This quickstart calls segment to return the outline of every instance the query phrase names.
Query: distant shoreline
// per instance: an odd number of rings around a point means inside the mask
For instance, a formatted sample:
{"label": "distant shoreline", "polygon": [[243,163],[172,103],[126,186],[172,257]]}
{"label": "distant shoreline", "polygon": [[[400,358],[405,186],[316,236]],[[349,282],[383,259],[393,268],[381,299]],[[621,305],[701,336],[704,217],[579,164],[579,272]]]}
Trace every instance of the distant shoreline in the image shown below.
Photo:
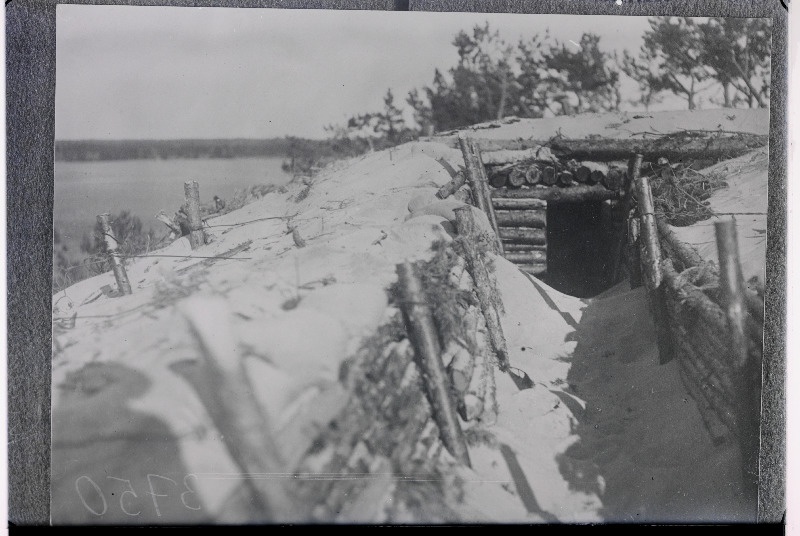
{"label": "distant shoreline", "polygon": [[95,161],[186,158],[223,159],[249,157],[279,157],[288,158],[330,153],[333,148],[330,140],[319,140],[289,137],[261,139],[186,139],[164,140],[56,140],[54,146],[54,157],[56,161]]}

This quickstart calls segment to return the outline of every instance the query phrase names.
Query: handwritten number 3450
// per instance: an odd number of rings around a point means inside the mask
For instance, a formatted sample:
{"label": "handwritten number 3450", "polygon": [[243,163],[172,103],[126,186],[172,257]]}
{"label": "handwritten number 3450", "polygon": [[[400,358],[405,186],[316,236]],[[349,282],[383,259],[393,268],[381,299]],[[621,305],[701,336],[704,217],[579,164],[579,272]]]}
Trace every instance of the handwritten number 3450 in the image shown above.
{"label": "handwritten number 3450", "polygon": [[[92,514],[96,516],[102,516],[107,512],[108,504],[102,490],[89,476],[83,475],[76,479],[75,484],[76,491],[84,507]],[[130,501],[139,497],[132,485],[130,480],[111,476],[106,479],[127,483],[127,489],[120,494],[119,501],[120,509],[128,516],[140,516],[141,511],[130,511],[125,505],[130,505]],[[157,493],[154,487],[154,479],[162,479],[177,485],[175,480],[156,474],[148,474],[147,478],[149,489],[146,493],[152,497],[153,505],[157,516],[162,517],[157,497],[167,497],[169,494]],[[190,510],[201,510],[200,506],[191,506],[187,501],[187,496],[196,494],[195,490],[189,485],[188,479],[196,475],[187,473],[182,480],[184,490],[180,496],[183,506]],[[85,482],[94,489],[94,493],[100,499],[102,506],[99,510],[90,506],[86,499],[85,493],[92,493],[86,486],[81,486],[81,480]],[[128,499],[129,494],[133,497]]]}

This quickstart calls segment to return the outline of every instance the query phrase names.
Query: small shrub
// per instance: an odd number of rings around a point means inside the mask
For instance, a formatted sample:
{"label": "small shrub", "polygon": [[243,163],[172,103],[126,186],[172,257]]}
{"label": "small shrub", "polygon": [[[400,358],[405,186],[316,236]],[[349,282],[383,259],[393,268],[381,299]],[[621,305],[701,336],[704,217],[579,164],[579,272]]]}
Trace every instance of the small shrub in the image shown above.
{"label": "small shrub", "polygon": [[713,212],[708,206],[708,199],[715,191],[728,187],[722,173],[712,173],[704,174],[694,170],[690,167],[682,167],[674,168],[666,166],[656,173],[650,181],[656,212],[664,217],[669,224],[676,226],[688,226],[713,216]]}

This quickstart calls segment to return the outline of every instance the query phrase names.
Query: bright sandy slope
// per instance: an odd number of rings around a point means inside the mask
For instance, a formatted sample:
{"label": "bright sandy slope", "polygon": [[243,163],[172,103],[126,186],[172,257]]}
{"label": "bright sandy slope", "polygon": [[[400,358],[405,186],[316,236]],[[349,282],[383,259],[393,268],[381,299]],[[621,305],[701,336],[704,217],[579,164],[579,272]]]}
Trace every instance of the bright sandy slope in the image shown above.
{"label": "bright sandy slope", "polygon": [[[90,475],[96,483],[111,475],[132,480],[134,489],[145,474],[166,474],[175,459],[189,475],[203,510],[174,508],[169,515],[143,500],[131,522],[193,522],[199,519],[227,519],[226,502],[240,484],[239,473],[198,396],[175,365],[199,358],[197,345],[180,310],[186,296],[222,298],[228,309],[236,353],[246,362],[257,398],[266,410],[283,455],[289,466],[307,449],[317,430],[341,409],[347,395],[337,381],[339,364],[395,311],[387,302],[386,287],[395,280],[396,263],[428,257],[431,242],[452,239],[446,218],[432,214],[410,217],[408,202],[432,193],[451,178],[436,158],[444,158],[456,167],[462,158],[457,151],[435,142],[418,142],[334,164],[317,175],[303,199],[304,184],[292,183],[285,193],[273,193],[241,209],[208,221],[212,243],[191,252],[185,237],[156,253],[166,257],[133,259],[127,267],[134,294],[115,298],[101,292],[105,285],[117,288],[110,272],[81,282],[53,296],[55,319],[77,316],[74,328],[54,330],[53,395],[53,484],[55,511],[75,522],[97,522],[75,498],[75,476]],[[736,501],[733,483],[730,492],[709,491],[706,482],[727,482],[737,463],[732,447],[711,445],[692,400],[684,393],[673,368],[657,366],[650,320],[640,291],[628,291],[624,284],[589,303],[533,282],[504,259],[495,259],[497,283],[506,311],[502,321],[513,365],[534,380],[534,388],[519,390],[509,377],[498,373],[499,420],[490,430],[514,455],[531,492],[520,489],[521,480],[498,449],[481,446],[470,449],[473,468],[461,470],[465,492],[464,503],[452,506],[468,521],[543,521],[590,522],[612,519],[644,521],[689,513],[703,518],[730,517]],[[110,395],[105,406],[74,399],[67,376],[89,363],[120,364],[144,378],[140,389]],[[148,436],[151,424],[165,428],[157,433],[175,438],[176,451],[170,460],[163,459]],[[686,489],[705,490],[720,508],[707,512],[699,508]],[[209,262],[180,255],[216,256],[248,242],[250,247],[231,258]],[[284,220],[267,218],[288,215],[307,244],[297,248]],[[672,507],[652,507],[652,501],[665,501]],[[672,492],[685,497],[673,505]],[[604,420],[592,421],[603,410]]]}

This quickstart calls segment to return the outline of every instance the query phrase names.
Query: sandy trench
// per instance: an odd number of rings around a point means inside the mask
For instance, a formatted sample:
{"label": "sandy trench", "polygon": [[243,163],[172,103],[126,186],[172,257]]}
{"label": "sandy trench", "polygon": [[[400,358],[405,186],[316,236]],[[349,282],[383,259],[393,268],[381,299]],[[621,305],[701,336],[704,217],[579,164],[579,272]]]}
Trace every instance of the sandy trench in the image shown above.
{"label": "sandy trench", "polygon": [[[306,199],[295,201],[302,184],[282,196],[273,195],[220,218],[221,223],[247,222],[260,216],[294,211],[308,247],[297,249],[279,220],[230,227],[205,248],[207,255],[221,254],[250,240],[248,261],[221,260],[211,265],[166,259],[137,261],[129,270],[135,295],[117,299],[98,291],[114,282],[109,273],[79,283],[54,298],[54,313],[59,319],[78,313],[74,328],[54,332],[53,401],[53,521],[66,523],[203,523],[227,519],[225,511],[237,486],[236,469],[191,386],[191,371],[181,365],[198,357],[178,308],[186,297],[210,292],[228,302],[240,356],[248,361],[258,398],[280,429],[285,452],[301,451],[313,428],[341,408],[343,394],[336,381],[337,366],[388,314],[384,289],[394,278],[394,263],[424,256],[429,243],[449,237],[448,221],[433,209],[410,215],[409,202],[431,193],[450,178],[435,158],[458,162],[460,154],[436,143],[417,143],[363,157],[323,173]],[[465,493],[462,504],[453,506],[466,522],[575,523],[618,522],[747,521],[748,506],[741,497],[737,449],[732,444],[714,444],[702,423],[695,403],[681,384],[676,363],[658,365],[653,329],[642,289],[630,290],[627,281],[588,301],[564,295],[498,258],[495,273],[506,311],[503,320],[512,365],[534,380],[534,387],[522,390],[507,376],[497,374],[499,417],[492,429],[497,445],[472,448],[473,469],[461,471]],[[301,297],[298,308],[285,311],[286,302]],[[185,251],[187,246],[178,240],[168,252]],[[760,242],[746,253],[757,258]]]}

